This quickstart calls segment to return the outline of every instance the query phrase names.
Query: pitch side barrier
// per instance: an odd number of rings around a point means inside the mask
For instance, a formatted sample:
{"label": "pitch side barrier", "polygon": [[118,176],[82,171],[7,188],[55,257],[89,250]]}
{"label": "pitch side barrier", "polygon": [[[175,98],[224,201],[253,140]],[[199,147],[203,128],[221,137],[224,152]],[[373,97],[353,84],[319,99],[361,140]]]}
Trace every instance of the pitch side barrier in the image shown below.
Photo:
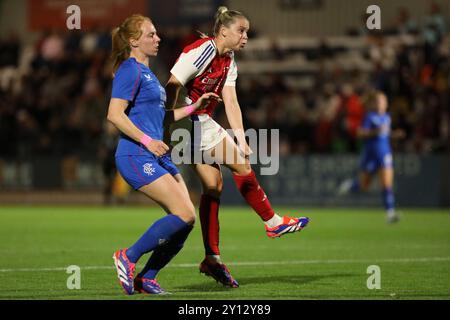
{"label": "pitch side barrier", "polygon": [[[371,187],[367,193],[342,196],[338,196],[337,191],[340,183],[346,179],[356,176],[359,163],[359,157],[355,155],[311,155],[307,156],[292,156],[280,158],[278,174],[272,176],[260,175],[260,181],[273,204],[280,205],[342,206],[347,207],[370,206],[379,207],[381,203],[381,188],[378,182],[378,177],[374,177]],[[394,158],[395,181],[394,186],[397,205],[401,207],[441,207],[450,206],[450,156],[438,155],[421,156],[412,154],[396,154]],[[233,180],[228,170],[224,170],[224,186],[221,201],[226,204],[236,205],[245,204],[236,190]]]}
{"label": "pitch side barrier", "polygon": [[[344,180],[353,177],[357,174],[359,159],[358,155],[341,155],[280,156],[277,160],[277,170],[262,170],[266,166],[274,167],[273,162],[266,161],[269,157],[263,158],[262,163],[258,157],[252,161],[252,165],[272,203],[279,205],[357,206],[380,206],[381,194],[380,187],[376,176],[368,193],[356,195],[337,196],[338,185]],[[45,190],[55,190],[67,192],[89,190],[102,192],[105,181],[102,164],[98,159],[88,154],[69,161],[58,157],[38,157],[20,162],[15,159],[0,158],[0,195],[13,191],[38,192]],[[450,206],[450,155],[440,155],[395,154],[394,158],[395,180],[394,189],[398,206],[414,206],[441,207]],[[246,205],[237,190],[229,170],[223,169],[224,186],[221,200],[223,204],[236,205]],[[187,164],[180,164],[179,167],[191,190],[201,192],[200,183]]]}

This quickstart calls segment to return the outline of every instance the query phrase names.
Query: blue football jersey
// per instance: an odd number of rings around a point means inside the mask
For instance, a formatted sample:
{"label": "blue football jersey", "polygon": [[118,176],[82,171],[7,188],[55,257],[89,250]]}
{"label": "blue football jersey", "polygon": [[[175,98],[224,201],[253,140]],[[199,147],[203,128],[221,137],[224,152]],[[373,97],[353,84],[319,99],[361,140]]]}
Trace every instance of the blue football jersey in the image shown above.
{"label": "blue football jersey", "polygon": [[[129,118],[133,123],[138,128],[153,139],[162,140],[163,136],[163,123],[165,115],[165,109],[166,95],[165,90],[161,85],[159,81],[149,68],[145,65],[136,61],[135,58],[130,58],[122,62],[116,73],[112,85],[112,98],[124,99],[129,101],[129,105],[125,111]],[[135,141],[124,134],[121,134],[116,153],[116,157],[126,155],[140,155],[149,153],[146,147]]]}
{"label": "blue football jersey", "polygon": [[369,153],[380,154],[385,154],[391,152],[390,143],[391,119],[389,113],[381,114],[374,112],[368,112],[365,117],[363,121],[362,127],[365,129],[369,129],[371,130],[379,128],[381,129],[379,134],[377,136],[370,138],[364,140],[364,151]]}

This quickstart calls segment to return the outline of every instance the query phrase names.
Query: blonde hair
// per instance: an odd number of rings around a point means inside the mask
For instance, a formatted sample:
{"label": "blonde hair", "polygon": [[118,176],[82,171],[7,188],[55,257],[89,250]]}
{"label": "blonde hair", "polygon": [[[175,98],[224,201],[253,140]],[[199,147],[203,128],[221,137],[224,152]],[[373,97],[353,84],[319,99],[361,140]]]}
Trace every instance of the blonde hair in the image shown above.
{"label": "blonde hair", "polygon": [[364,95],[362,101],[364,106],[367,111],[373,111],[377,109],[378,101],[379,97],[381,96],[385,96],[385,94],[381,91],[377,89],[371,89]]}
{"label": "blonde hair", "polygon": [[141,27],[143,22],[147,21],[151,22],[151,19],[142,15],[134,14],[126,19],[120,26],[115,28],[111,33],[112,39],[112,49],[111,56],[113,67],[113,75],[119,67],[122,62],[130,57],[131,48],[129,41],[131,39],[139,39],[142,34]]}
{"label": "blonde hair", "polygon": [[215,22],[213,32],[214,36],[218,36],[221,27],[223,26],[228,27],[235,22],[236,18],[242,18],[247,19],[245,15],[242,13],[238,11],[232,10],[228,10],[228,8],[224,6],[222,6],[217,9],[217,11],[215,15]]}

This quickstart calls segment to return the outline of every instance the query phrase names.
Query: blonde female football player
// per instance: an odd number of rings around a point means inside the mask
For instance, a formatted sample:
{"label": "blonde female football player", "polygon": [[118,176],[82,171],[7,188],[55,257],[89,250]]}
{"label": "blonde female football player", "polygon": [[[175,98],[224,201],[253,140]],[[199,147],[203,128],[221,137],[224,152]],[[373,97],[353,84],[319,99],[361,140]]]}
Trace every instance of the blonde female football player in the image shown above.
{"label": "blonde female football player", "polygon": [[171,75],[166,86],[168,108],[176,107],[182,87],[186,89],[186,102],[193,103],[204,93],[213,92],[221,96],[224,102],[227,118],[238,140],[237,145],[224,129],[212,119],[214,109],[218,106],[218,101],[212,101],[203,109],[190,116],[194,127],[200,128],[200,133],[193,132],[193,147],[214,160],[214,164],[196,163],[193,166],[195,172],[202,182],[203,192],[200,203],[200,218],[206,258],[200,263],[200,271],[229,287],[238,287],[238,283],[231,275],[228,268],[221,262],[219,247],[219,222],[218,215],[223,182],[221,171],[221,163],[231,170],[238,189],[247,202],[265,223],[266,232],[268,237],[279,237],[284,234],[299,231],[308,224],[308,217],[294,218],[286,216],[282,217],[275,213],[263,189],[260,185],[250,165],[248,158],[252,152],[245,139],[241,110],[235,88],[237,69],[233,53],[244,48],[248,40],[249,20],[240,12],[221,7],[216,12],[213,37],[204,37],[185,47],[171,70]]}

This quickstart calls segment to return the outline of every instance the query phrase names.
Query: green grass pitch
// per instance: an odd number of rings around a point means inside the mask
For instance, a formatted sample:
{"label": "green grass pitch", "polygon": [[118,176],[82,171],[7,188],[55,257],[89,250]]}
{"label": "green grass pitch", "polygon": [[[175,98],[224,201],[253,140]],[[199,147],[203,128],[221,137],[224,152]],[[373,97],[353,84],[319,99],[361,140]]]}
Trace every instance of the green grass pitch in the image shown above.
{"label": "green grass pitch", "polygon": [[[126,207],[1,207],[0,212],[0,299],[284,299],[450,299],[450,213],[446,210],[409,209],[404,211],[402,221],[395,225],[386,225],[382,211],[375,209],[305,209],[311,220],[310,225],[299,233],[287,235],[279,239],[268,239],[258,216],[248,208],[221,207],[221,241],[222,257],[240,284],[238,289],[225,288],[198,272],[198,265],[203,256],[200,227],[198,221],[182,252],[158,276],[159,283],[173,295],[166,296],[139,295],[125,296],[118,284],[111,257],[114,250],[131,245],[163,211],[158,208]],[[81,269],[81,290],[68,290],[66,267],[77,264]],[[367,289],[367,268],[371,265],[379,265],[381,272],[381,289]],[[292,208],[277,208],[279,212],[293,213]],[[139,269],[144,264],[146,256],[139,263]]]}

